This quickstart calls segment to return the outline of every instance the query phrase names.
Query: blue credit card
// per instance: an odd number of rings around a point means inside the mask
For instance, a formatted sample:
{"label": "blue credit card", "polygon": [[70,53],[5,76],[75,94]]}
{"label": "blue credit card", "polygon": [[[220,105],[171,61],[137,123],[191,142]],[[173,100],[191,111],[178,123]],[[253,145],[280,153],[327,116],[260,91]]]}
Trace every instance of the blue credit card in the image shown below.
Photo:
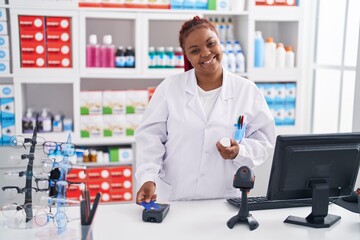
{"label": "blue credit card", "polygon": [[159,210],[160,208],[160,206],[158,204],[151,200],[149,203],[143,202],[139,203],[147,210]]}

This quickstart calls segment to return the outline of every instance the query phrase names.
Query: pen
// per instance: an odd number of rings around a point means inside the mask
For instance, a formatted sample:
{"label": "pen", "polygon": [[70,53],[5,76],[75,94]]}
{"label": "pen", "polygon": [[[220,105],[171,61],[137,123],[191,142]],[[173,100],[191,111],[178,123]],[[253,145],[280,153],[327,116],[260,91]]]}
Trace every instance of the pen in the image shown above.
{"label": "pen", "polygon": [[240,125],[241,130],[242,129],[244,121],[244,115],[241,116]]}
{"label": "pen", "polygon": [[237,124],[237,128],[240,129],[241,119],[242,119],[242,115],[239,115],[238,121]]}

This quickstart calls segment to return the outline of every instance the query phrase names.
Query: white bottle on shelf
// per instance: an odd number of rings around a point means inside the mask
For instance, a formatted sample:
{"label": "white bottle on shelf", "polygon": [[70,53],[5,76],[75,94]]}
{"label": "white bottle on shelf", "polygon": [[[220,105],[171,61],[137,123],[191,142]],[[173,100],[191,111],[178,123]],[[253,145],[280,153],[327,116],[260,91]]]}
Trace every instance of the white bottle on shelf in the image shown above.
{"label": "white bottle on shelf", "polygon": [[245,57],[241,49],[238,49],[236,53],[236,72],[239,73],[245,73],[246,69],[245,64]]}
{"label": "white bottle on shelf", "polygon": [[266,40],[264,50],[264,67],[267,68],[275,68],[276,56],[276,44],[271,37],[267,37]]}
{"label": "white bottle on shelf", "polygon": [[229,40],[232,41],[234,40],[234,30],[233,21],[231,17],[229,17],[227,21],[226,28],[226,40],[229,41]]}
{"label": "white bottle on shelf", "polygon": [[233,45],[233,49],[236,54],[238,51],[238,50],[242,50],[240,43],[238,40],[235,40]]}
{"label": "white bottle on shelf", "polygon": [[223,52],[222,65],[225,70],[229,70],[228,67],[228,54],[226,50],[223,50]]}
{"label": "white bottle on shelf", "polygon": [[233,50],[231,50],[233,49],[229,50],[227,55],[228,57],[228,70],[233,73],[237,72],[236,71],[236,57]]}
{"label": "white bottle on shelf", "polygon": [[293,51],[292,46],[286,46],[285,48],[286,52],[285,57],[285,67],[288,68],[294,68],[295,66],[295,55]]}
{"label": "white bottle on shelf", "polygon": [[286,52],[283,44],[282,43],[278,43],[277,45],[276,54],[276,67],[279,68],[284,68],[285,66],[285,56]]}

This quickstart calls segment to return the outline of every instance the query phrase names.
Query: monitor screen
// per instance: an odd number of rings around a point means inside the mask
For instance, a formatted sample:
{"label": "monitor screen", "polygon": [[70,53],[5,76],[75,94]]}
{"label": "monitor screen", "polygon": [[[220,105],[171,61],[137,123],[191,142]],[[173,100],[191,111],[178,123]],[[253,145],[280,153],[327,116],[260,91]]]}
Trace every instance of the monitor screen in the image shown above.
{"label": "monitor screen", "polygon": [[360,160],[360,133],[334,133],[330,134],[289,135],[281,135],[277,137],[271,172],[270,177],[267,197],[272,200],[303,199],[312,198],[313,206],[313,213],[318,216],[318,210],[314,209],[314,204],[320,205],[325,204],[320,215],[324,215],[325,209],[327,215],[327,206],[329,202],[329,198],[334,198],[342,196],[350,195],[354,188],[359,168]]}

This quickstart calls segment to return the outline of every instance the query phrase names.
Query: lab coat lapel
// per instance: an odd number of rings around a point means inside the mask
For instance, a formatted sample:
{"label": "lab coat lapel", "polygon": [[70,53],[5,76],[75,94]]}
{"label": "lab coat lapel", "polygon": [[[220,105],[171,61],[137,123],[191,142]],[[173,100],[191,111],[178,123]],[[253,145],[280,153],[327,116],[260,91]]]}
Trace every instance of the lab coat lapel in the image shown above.
{"label": "lab coat lapel", "polygon": [[189,71],[189,75],[187,83],[185,87],[185,90],[187,93],[186,97],[187,105],[199,118],[205,122],[207,121],[206,116],[202,106],[198,95],[196,91],[197,91],[197,84],[194,71],[193,69]]}
{"label": "lab coat lapel", "polygon": [[228,75],[226,71],[224,69],[223,74],[223,82],[221,91],[219,96],[215,104],[212,112],[210,116],[209,120],[207,124],[211,124],[221,117],[221,116],[225,114],[226,112],[227,101],[233,97],[233,94],[231,86],[231,80]]}

